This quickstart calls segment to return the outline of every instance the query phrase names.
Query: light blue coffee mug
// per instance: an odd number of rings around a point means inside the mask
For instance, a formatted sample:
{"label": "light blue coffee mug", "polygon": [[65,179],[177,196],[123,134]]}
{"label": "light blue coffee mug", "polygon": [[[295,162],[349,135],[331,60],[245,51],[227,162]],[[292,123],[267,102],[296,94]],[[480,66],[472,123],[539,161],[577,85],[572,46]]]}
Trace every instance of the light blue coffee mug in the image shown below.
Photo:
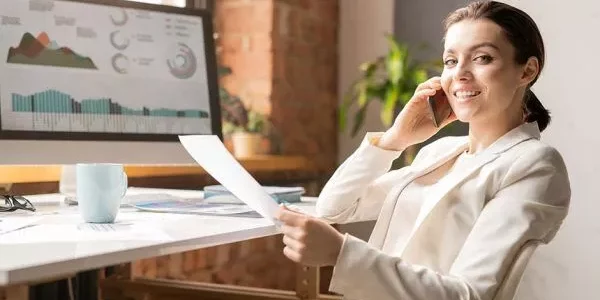
{"label": "light blue coffee mug", "polygon": [[115,221],[121,202],[126,193],[128,184],[127,177],[124,171],[123,165],[117,164],[76,164],[76,194],[79,210],[85,222],[94,223],[111,223]]}

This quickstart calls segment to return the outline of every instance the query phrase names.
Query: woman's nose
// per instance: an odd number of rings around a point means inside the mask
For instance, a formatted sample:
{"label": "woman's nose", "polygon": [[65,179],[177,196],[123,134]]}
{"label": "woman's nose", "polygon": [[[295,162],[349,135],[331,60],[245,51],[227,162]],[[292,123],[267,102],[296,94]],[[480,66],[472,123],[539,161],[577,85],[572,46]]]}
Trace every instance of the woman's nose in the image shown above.
{"label": "woman's nose", "polygon": [[454,73],[453,78],[456,81],[466,81],[471,79],[472,77],[470,66],[468,63],[463,61],[464,62],[459,62],[454,69]]}

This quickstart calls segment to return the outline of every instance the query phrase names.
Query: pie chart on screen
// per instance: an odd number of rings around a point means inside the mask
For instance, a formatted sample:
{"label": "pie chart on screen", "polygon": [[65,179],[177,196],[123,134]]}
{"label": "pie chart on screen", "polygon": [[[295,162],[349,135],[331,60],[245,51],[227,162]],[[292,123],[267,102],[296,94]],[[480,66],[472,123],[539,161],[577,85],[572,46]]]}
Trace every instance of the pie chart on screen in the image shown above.
{"label": "pie chart on screen", "polygon": [[129,65],[129,61],[127,57],[125,55],[118,53],[112,57],[111,62],[114,70],[118,73],[123,74],[127,74],[128,72]]}
{"label": "pie chart on screen", "polygon": [[195,74],[197,67],[197,61],[195,55],[190,47],[183,43],[178,43],[174,49],[173,54],[167,61],[168,66],[172,75],[177,78],[182,79],[187,79],[191,77]]}

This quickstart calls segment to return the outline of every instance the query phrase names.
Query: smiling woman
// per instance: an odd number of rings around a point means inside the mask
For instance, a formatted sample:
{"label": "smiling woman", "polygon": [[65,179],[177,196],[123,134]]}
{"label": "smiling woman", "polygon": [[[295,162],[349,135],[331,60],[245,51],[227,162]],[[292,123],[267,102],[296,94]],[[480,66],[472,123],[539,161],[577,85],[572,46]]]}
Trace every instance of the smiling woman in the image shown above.
{"label": "smiling woman", "polygon": [[[525,245],[550,242],[558,231],[568,211],[571,194],[569,178],[562,156],[556,149],[540,141],[540,133],[549,124],[549,114],[530,89],[537,79],[544,64],[544,45],[536,24],[525,12],[506,4],[493,1],[477,1],[452,13],[446,20],[443,57],[444,67],[441,77],[434,77],[420,84],[391,127],[383,133],[368,133],[360,146],[338,169],[328,181],[317,201],[317,213],[328,221],[342,223],[365,220],[377,220],[368,243],[348,235],[343,236],[324,221],[282,208],[278,216],[282,223],[284,254],[292,260],[309,265],[335,265],[330,290],[352,299],[462,300],[511,300],[526,256],[519,256]],[[457,120],[469,123],[469,135],[462,137],[444,137],[422,148],[411,165],[389,172],[392,162],[409,146],[428,140],[443,127]],[[454,112],[437,127],[432,120],[428,99],[435,95],[432,100],[448,103]],[[520,262],[519,268],[513,268],[515,260]]]}

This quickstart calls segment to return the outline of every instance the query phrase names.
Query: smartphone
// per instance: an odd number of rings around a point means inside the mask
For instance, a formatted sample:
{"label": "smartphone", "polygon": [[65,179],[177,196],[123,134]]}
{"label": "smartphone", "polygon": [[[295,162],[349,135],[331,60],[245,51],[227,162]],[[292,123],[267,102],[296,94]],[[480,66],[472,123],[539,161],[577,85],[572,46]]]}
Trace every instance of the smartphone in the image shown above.
{"label": "smartphone", "polygon": [[432,120],[435,127],[439,128],[443,121],[451,115],[452,109],[447,98],[447,97],[442,89],[441,89],[436,92],[437,93],[433,96],[428,97],[428,104]]}

